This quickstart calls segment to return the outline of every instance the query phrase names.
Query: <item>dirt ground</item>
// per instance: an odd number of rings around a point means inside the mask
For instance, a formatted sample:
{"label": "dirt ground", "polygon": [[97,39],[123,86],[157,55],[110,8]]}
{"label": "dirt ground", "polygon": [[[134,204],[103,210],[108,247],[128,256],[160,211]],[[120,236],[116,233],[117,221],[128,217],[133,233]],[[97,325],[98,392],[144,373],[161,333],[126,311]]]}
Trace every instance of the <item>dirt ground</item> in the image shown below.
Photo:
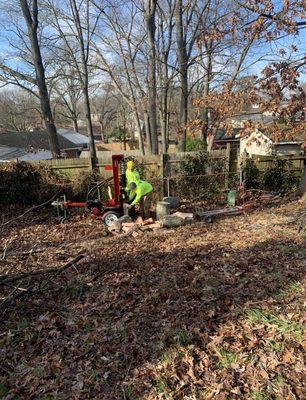
{"label": "dirt ground", "polygon": [[[301,222],[305,213],[305,203],[293,200],[281,204],[251,211],[239,216],[218,220],[210,224],[199,222],[172,230],[145,233],[140,237],[105,237],[101,222],[88,216],[75,215],[68,224],[60,225],[50,216],[49,210],[31,211],[18,219],[3,210],[0,228],[0,295],[2,303],[0,311],[0,399],[106,399],[149,399],[258,399],[306,399],[303,353],[306,344],[305,337],[305,231]],[[55,270],[78,256],[85,255],[83,259],[59,273]],[[50,269],[49,273],[18,275]]]}

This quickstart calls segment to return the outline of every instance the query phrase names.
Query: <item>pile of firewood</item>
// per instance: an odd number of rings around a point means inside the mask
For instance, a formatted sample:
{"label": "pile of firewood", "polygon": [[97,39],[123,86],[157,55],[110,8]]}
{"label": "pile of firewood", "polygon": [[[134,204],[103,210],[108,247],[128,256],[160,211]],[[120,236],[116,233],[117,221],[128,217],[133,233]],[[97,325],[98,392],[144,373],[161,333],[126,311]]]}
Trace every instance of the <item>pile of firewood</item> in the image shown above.
{"label": "pile of firewood", "polygon": [[143,217],[138,217],[136,221],[132,221],[130,217],[126,216],[121,217],[118,221],[114,222],[108,229],[109,232],[115,236],[130,236],[137,237],[147,231],[156,231],[168,228],[172,228],[177,227],[184,225],[188,221],[193,221],[193,213],[185,213],[177,212],[171,215],[167,215],[159,221],[155,221],[151,218],[143,220]]}

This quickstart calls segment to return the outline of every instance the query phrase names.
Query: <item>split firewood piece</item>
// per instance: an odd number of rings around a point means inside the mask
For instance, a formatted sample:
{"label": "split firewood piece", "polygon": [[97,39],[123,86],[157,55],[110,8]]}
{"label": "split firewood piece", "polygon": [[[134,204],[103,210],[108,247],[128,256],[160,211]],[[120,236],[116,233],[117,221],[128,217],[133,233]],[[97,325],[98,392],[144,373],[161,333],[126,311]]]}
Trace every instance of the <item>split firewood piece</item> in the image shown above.
{"label": "split firewood piece", "polygon": [[150,218],[146,219],[143,223],[144,226],[151,224],[155,223],[154,222],[153,218]]}
{"label": "split firewood piece", "polygon": [[111,232],[115,232],[114,231],[117,233],[121,233],[120,232],[122,228],[122,223],[119,221],[115,221],[109,228],[108,226],[108,230]]}
{"label": "split firewood piece", "polygon": [[135,223],[136,224],[140,226],[144,225],[144,223],[143,218],[139,216],[136,220]]}
{"label": "split firewood piece", "polygon": [[172,214],[172,215],[176,216],[184,220],[193,220],[194,218],[194,214],[192,213],[184,213],[179,211]]}
{"label": "split firewood piece", "polygon": [[122,222],[122,227],[128,227],[128,228],[136,226],[137,225],[133,222],[124,222],[123,224]]}

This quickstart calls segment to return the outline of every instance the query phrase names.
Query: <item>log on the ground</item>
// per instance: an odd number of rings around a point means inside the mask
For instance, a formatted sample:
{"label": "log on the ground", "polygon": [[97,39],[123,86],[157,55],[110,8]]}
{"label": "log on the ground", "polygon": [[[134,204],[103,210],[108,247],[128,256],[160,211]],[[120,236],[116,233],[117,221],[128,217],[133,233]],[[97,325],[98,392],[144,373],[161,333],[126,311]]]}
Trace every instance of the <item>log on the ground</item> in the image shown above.
{"label": "log on the ground", "polygon": [[235,207],[231,207],[229,208],[217,209],[208,211],[204,211],[201,207],[196,207],[195,210],[196,215],[205,220],[213,219],[217,217],[231,215],[238,215],[242,213],[243,211],[243,207],[239,206]]}
{"label": "log on the ground", "polygon": [[164,227],[169,228],[182,226],[184,223],[183,219],[177,216],[173,215],[167,215],[162,218],[161,223],[162,227]]}

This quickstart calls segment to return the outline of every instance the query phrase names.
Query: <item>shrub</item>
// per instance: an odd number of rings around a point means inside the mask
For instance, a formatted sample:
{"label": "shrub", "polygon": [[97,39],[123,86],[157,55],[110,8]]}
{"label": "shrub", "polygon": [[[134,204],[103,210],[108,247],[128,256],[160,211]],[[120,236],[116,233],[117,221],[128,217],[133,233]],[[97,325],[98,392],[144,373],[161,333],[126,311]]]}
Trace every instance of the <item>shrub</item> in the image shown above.
{"label": "shrub", "polygon": [[252,159],[246,159],[245,165],[243,170],[244,176],[244,182],[246,189],[257,189],[261,186],[260,179],[260,172],[255,163]]}
{"label": "shrub", "polygon": [[299,178],[295,176],[294,172],[290,170],[292,164],[289,160],[285,160],[275,159],[272,166],[268,167],[264,172],[261,181],[261,187],[266,190],[276,191],[284,193],[298,189]]}
{"label": "shrub", "polygon": [[78,173],[72,178],[71,185],[72,192],[74,200],[86,200],[86,199],[90,200],[98,198],[98,194],[100,191],[100,195],[103,200],[108,199],[107,190],[109,183],[110,185],[110,180],[102,178],[99,172],[95,171],[91,171],[85,170],[87,171],[82,171]]}
{"label": "shrub", "polygon": [[175,191],[181,198],[198,199],[207,199],[217,196],[224,187],[225,167],[225,163],[223,159],[217,159],[211,158],[208,152],[203,150],[193,155],[187,155],[187,159],[180,164],[179,173],[180,178],[175,183]]}
{"label": "shrub", "polygon": [[244,181],[246,189],[261,189],[271,191],[275,191],[284,193],[288,192],[292,190],[296,190],[299,182],[299,178],[295,176],[294,172],[290,170],[291,166],[291,162],[287,160],[282,160],[276,158],[271,165],[264,171],[259,171],[254,161],[250,159],[247,159],[244,169]]}
{"label": "shrub", "polygon": [[206,150],[207,146],[207,144],[201,139],[196,138],[194,139],[190,138],[190,136],[187,136],[186,143],[186,152]]}
{"label": "shrub", "polygon": [[68,182],[64,180],[62,176],[52,171],[51,168],[41,165],[36,166],[25,162],[19,162],[15,163],[5,163],[0,166],[0,204],[22,204],[22,205],[37,204],[46,201],[67,186]]}

